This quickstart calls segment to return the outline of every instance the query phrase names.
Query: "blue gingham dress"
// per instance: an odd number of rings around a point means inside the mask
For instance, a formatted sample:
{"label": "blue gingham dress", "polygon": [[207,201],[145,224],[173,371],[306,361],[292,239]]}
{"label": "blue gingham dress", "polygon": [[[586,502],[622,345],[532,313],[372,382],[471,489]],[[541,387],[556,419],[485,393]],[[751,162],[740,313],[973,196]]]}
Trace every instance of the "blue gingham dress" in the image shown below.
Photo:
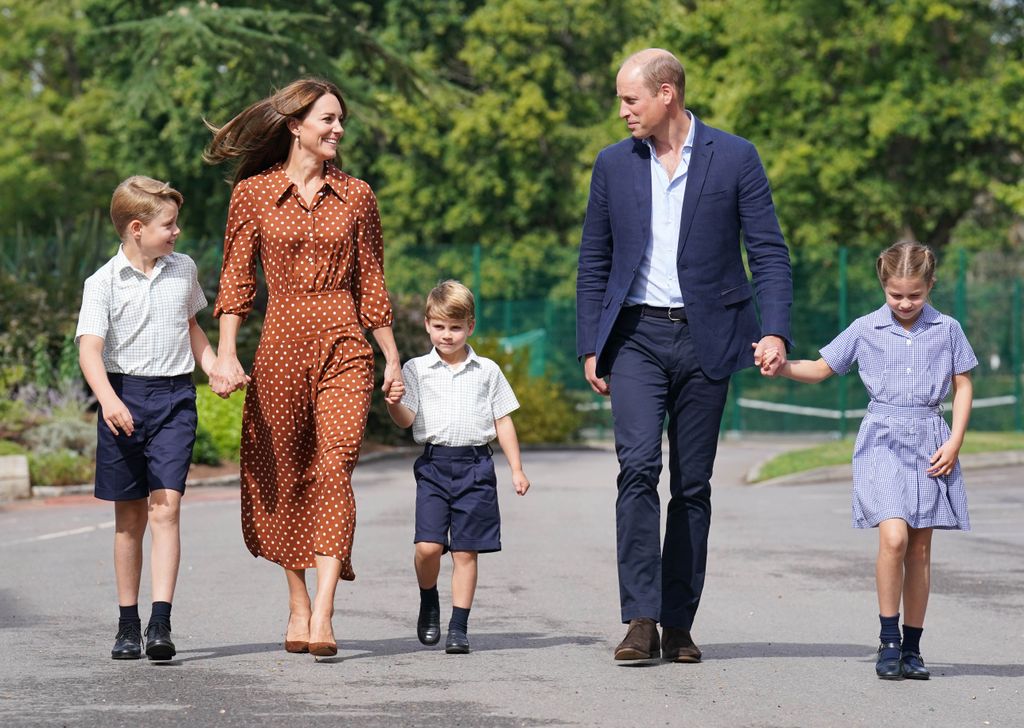
{"label": "blue gingham dress", "polygon": [[870,396],[868,411],[860,426],[853,457],[852,521],[855,528],[870,528],[889,518],[902,518],[910,527],[970,530],[966,495],[959,461],[948,476],[932,477],[927,474],[931,456],[952,434],[942,415],[941,404],[950,390],[953,375],[968,372],[979,363],[959,323],[926,304],[909,332],[897,321],[887,305],[858,319],[819,352],[836,374],[846,374],[854,362],[858,362],[859,374]]}

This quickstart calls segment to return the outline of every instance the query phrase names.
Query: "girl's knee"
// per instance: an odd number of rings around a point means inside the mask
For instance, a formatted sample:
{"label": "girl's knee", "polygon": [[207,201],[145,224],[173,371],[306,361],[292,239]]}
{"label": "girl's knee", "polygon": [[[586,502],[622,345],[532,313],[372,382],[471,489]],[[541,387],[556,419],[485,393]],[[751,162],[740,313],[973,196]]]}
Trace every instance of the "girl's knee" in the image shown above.
{"label": "girl's knee", "polygon": [[906,528],[890,527],[880,530],[879,535],[879,553],[889,556],[902,557],[907,553],[908,543],[909,540]]}

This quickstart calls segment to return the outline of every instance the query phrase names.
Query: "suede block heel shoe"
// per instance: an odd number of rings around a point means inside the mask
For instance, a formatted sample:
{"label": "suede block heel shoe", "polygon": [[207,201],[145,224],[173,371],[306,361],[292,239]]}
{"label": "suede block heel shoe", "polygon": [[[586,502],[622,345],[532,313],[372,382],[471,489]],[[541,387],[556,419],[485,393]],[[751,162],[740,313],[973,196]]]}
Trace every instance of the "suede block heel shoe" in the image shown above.
{"label": "suede block heel shoe", "polygon": [[111,651],[111,659],[126,660],[140,659],[142,655],[142,642],[141,625],[138,623],[133,623],[119,628],[115,638],[115,643]]}
{"label": "suede block heel shoe", "polygon": [[881,679],[898,679],[902,677],[901,660],[901,648],[900,643],[894,642],[881,643],[879,647],[876,662],[876,675]]}
{"label": "suede block heel shoe", "polygon": [[286,652],[293,653],[309,653],[309,645],[308,641],[302,640],[291,640],[285,639],[284,646]]}
{"label": "suede block heel shoe", "polygon": [[331,657],[336,656],[338,652],[337,643],[335,642],[310,642],[308,645],[308,652],[317,657]]}
{"label": "suede block heel shoe", "polygon": [[147,628],[145,633],[146,647],[145,651],[148,658],[155,661],[164,660],[168,660],[174,657],[176,653],[175,646],[171,639],[171,629],[162,623],[151,623]]}
{"label": "suede block heel shoe", "polygon": [[421,604],[417,624],[417,635],[418,639],[422,644],[430,646],[438,643],[440,639],[440,608],[436,605],[425,605]]}
{"label": "suede block heel shoe", "polygon": [[902,677],[907,679],[926,680],[930,679],[930,672],[926,667],[920,653],[905,651],[902,652],[900,661]]}

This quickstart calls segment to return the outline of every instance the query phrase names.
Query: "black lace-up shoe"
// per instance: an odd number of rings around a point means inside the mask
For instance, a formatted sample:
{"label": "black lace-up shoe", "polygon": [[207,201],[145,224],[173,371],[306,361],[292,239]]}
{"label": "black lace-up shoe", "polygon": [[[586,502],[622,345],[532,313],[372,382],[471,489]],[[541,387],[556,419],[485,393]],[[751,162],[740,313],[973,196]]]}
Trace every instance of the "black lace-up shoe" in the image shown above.
{"label": "black lace-up shoe", "polygon": [[150,660],[170,660],[176,653],[175,647],[171,639],[171,629],[162,623],[151,623],[146,630],[146,654]]}
{"label": "black lace-up shoe", "polygon": [[438,643],[440,639],[440,609],[438,605],[421,604],[417,624],[417,636],[420,642],[425,645],[434,645]]}
{"label": "black lace-up shoe", "polygon": [[119,628],[115,638],[115,643],[111,652],[111,658],[120,660],[140,659],[142,655],[142,642],[141,625],[137,622],[133,622]]}

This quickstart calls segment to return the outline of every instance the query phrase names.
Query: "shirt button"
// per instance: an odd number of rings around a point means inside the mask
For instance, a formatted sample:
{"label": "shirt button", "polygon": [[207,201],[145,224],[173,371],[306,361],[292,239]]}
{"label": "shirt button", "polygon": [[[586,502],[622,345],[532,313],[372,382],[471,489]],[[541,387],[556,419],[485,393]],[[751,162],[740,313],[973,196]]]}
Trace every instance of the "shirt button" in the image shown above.
{"label": "shirt button", "polygon": [[908,374],[912,372],[912,368],[908,367],[907,369],[906,367],[906,373],[908,373]]}
{"label": "shirt button", "polygon": [[909,346],[913,345],[912,344],[912,340],[911,339],[907,339],[906,341],[906,345]]}

